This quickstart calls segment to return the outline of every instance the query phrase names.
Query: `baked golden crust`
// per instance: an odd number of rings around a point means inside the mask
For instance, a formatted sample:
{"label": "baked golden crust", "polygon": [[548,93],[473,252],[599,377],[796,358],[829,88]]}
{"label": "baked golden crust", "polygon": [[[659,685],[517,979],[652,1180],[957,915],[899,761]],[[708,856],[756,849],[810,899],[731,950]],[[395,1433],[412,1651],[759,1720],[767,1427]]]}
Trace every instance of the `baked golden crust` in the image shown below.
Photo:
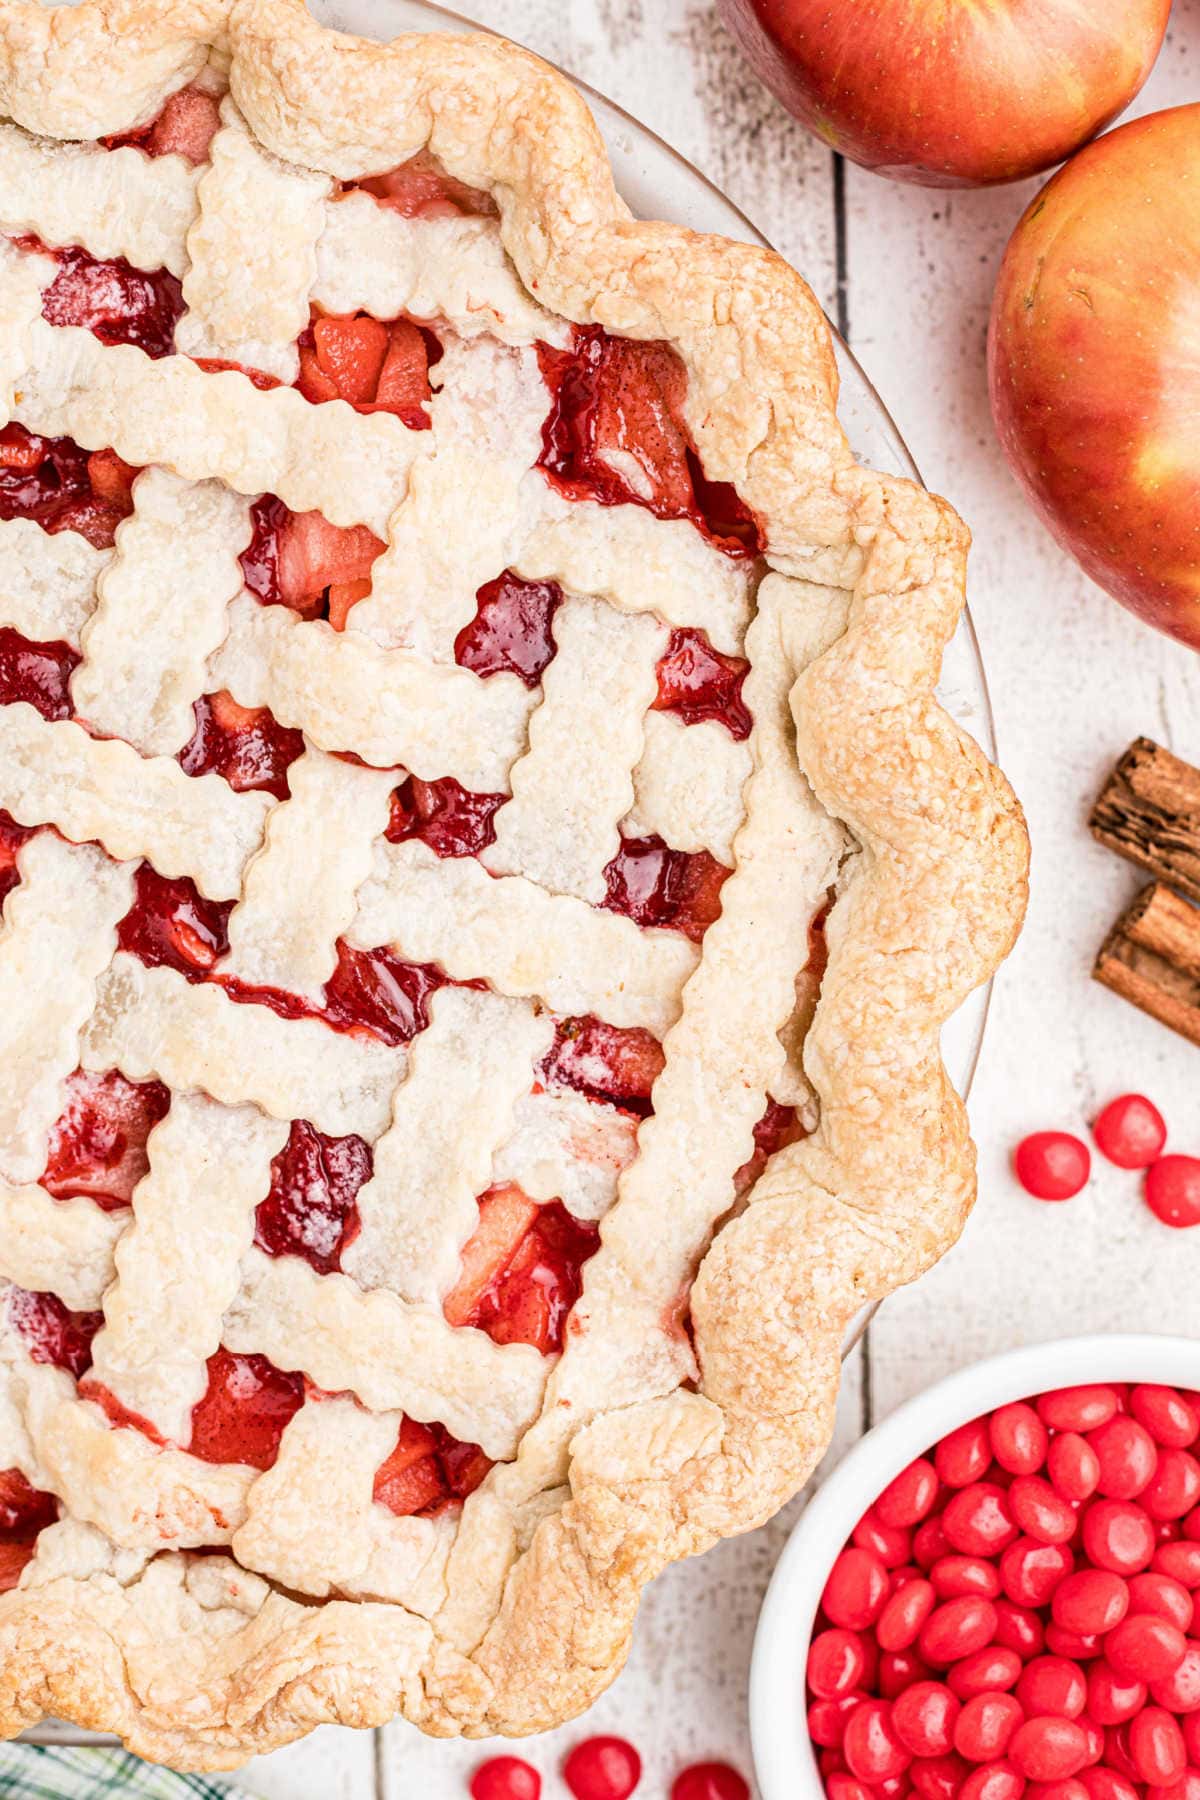
{"label": "baked golden crust", "polygon": [[[921,1274],[958,1235],[974,1195],[974,1148],[938,1055],[941,1023],[1010,949],[1024,908],[1028,840],[1009,786],[934,699],[943,651],[963,608],[968,533],[943,500],[855,465],[836,418],[836,372],[824,318],[804,282],[772,253],[628,216],[589,112],[566,80],[528,53],[488,36],[359,41],[319,29],[296,0],[88,0],[66,11],[1,0],[0,104],[29,131],[89,138],[131,128],[216,53],[229,59],[230,90],[256,138],[277,156],[344,180],[391,167],[426,145],[453,176],[496,197],[505,247],[529,293],[563,318],[674,345],[688,367],[687,420],[709,478],[732,482],[764,523],[771,569],[821,588],[827,617],[820,654],[799,657],[790,700],[797,764],[820,804],[855,840],[829,921],[829,962],[803,1060],[821,1108],[816,1131],[773,1157],[745,1206],[714,1235],[690,1298],[700,1383],[603,1411],[546,1451],[543,1477],[475,1497],[450,1560],[481,1569],[431,1621],[392,1603],[299,1600],[225,1560],[164,1555],[135,1573],[112,1546],[0,1600],[0,1721],[11,1734],[50,1712],[119,1733],[135,1752],[183,1768],[227,1768],[328,1722],[375,1726],[399,1711],[431,1733],[529,1733],[583,1710],[622,1666],[641,1588],[669,1562],[762,1522],[805,1481],[829,1438],[844,1331],[858,1308]],[[608,1256],[621,1244],[620,1205],[603,1233]]]}

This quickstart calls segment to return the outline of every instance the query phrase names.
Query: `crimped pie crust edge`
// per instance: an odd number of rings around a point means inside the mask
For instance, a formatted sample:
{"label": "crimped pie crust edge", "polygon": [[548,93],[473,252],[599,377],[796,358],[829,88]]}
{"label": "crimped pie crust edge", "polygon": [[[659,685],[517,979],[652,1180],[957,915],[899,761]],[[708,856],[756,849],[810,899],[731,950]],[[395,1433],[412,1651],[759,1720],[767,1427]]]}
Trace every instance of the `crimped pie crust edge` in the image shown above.
{"label": "crimped pie crust edge", "polygon": [[137,1641],[141,1670],[169,1657],[170,1619],[70,1576],[0,1601],[0,1716],[12,1733],[50,1712],[120,1734],[135,1752],[185,1768],[228,1768],[329,1721],[372,1727],[399,1711],[433,1734],[532,1733],[586,1708],[623,1664],[641,1587],[667,1563],[764,1521],[804,1482],[829,1440],[844,1328],[860,1306],[919,1276],[958,1235],[974,1195],[974,1147],[938,1054],[940,1025],[1011,947],[1025,904],[1028,839],[1007,782],[933,699],[943,652],[963,606],[968,533],[948,505],[918,488],[855,465],[835,416],[835,370],[824,318],[803,280],[771,252],[628,217],[588,110],[566,80],[530,54],[493,37],[409,37],[385,45],[326,32],[293,0],[94,0],[63,12],[7,0],[0,7],[0,79],[4,110],[35,133],[95,138],[147,117],[201,66],[214,42],[231,53],[231,91],[260,141],[280,156],[345,179],[392,166],[426,144],[456,178],[495,193],[506,247],[528,289],[564,317],[674,344],[688,368],[687,418],[710,478],[731,481],[765,523],[771,566],[848,592],[846,628],[798,680],[792,700],[800,767],[826,811],[847,824],[861,848],[829,924],[829,963],[803,1057],[822,1109],[817,1132],[774,1156],[747,1206],[716,1235],[691,1292],[702,1388],[604,1413],[572,1440],[569,1500],[543,1520],[509,1573],[499,1615],[468,1653],[398,1606],[334,1601],[312,1608],[273,1594],[240,1636],[236,1656],[215,1641],[183,1706],[174,1670],[165,1706],[142,1675],[135,1692],[123,1645]]}

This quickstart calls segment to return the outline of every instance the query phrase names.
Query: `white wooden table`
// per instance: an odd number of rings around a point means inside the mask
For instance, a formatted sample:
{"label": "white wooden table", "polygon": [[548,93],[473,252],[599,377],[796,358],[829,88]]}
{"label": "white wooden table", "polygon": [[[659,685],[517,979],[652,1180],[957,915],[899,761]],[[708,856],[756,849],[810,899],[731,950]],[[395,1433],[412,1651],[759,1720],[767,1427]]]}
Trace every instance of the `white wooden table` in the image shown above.
{"label": "white wooden table", "polygon": [[[544,54],[624,105],[710,175],[806,276],[888,402],[929,484],[951,496],[975,530],[971,600],[993,696],[1002,760],[1026,806],[1034,844],[1033,898],[1025,936],[998,983],[971,1109],[980,1150],[981,1199],[962,1244],[920,1286],[890,1300],[846,1370],[839,1444],[929,1381],[980,1355],[1017,1343],[1091,1327],[1194,1331],[1200,1321],[1200,1234],[1167,1234],[1140,1205],[1135,1179],[1103,1166],[1078,1202],[1058,1209],[1026,1200],[1007,1171],[1008,1151],[1024,1131],[1046,1124],[1078,1127],[1106,1096],[1141,1086],[1165,1109],[1178,1148],[1200,1152],[1200,1053],[1089,982],[1090,963],[1104,929],[1139,884],[1136,873],[1092,844],[1083,826],[1087,807],[1108,766],[1133,736],[1143,732],[1200,761],[1200,658],[1143,627],[1100,594],[1050,542],[1009,479],[990,430],[983,357],[990,291],[1006,238],[1034,187],[948,195],[896,186],[835,162],[762,91],[719,24],[710,0],[474,0],[474,16]],[[667,1573],[645,1600],[629,1666],[586,1721],[529,1743],[522,1751],[546,1774],[546,1800],[567,1792],[553,1775],[566,1747],[595,1729],[629,1734],[647,1763],[639,1800],[665,1800],[672,1771],[694,1756],[724,1756],[750,1774],[745,1687],[756,1609],[798,1502],[767,1528]],[[487,1751],[481,1746],[434,1742],[399,1724],[373,1736],[328,1728],[301,1745],[250,1765],[243,1782],[265,1800],[464,1800],[466,1774]],[[1193,99],[1200,65],[1200,0],[1176,0],[1171,36],[1137,111]]]}

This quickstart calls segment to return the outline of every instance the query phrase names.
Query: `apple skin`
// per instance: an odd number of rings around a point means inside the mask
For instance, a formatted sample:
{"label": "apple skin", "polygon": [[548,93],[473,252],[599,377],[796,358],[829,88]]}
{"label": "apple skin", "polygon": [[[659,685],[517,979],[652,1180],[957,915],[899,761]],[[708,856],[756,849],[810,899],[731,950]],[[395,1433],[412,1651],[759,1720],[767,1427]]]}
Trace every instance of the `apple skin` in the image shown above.
{"label": "apple skin", "polygon": [[1007,248],[994,300],[988,346],[989,385],[998,438],[1019,481],[1054,535],[1097,583],[1139,616],[1194,648],[1200,648],[1200,104],[1190,104],[1132,121],[1091,145],[1055,176],[1027,210]]}
{"label": "apple skin", "polygon": [[1028,177],[1060,163],[1122,112],[1143,84],[1161,47],[1171,0],[720,0],[720,13],[757,74],[780,101],[816,135],[856,163],[896,178],[932,186],[981,186]]}

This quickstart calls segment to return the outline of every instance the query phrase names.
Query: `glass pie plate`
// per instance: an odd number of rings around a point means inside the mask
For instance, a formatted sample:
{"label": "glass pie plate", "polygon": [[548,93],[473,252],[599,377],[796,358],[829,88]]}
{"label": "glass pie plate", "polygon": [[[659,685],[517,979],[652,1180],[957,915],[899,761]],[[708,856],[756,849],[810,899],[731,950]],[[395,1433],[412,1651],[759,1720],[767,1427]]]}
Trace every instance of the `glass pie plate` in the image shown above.
{"label": "glass pie plate", "polygon": [[[619,192],[639,216],[680,221],[696,229],[770,247],[769,241],[713,183],[668,144],[610,100],[565,70],[586,96],[609,149]],[[919,471],[886,407],[850,349],[830,321],[840,375],[839,414],[856,457],[876,469],[920,481]],[[490,29],[428,0],[307,0],[311,12],[325,25],[385,41],[406,31],[447,32]],[[978,741],[993,761],[996,754],[991,704],[976,633],[968,610],[946,652],[939,695],[951,715]],[[942,1049],[950,1077],[964,1099],[969,1095],[982,1045],[991,989],[990,984],[974,992],[944,1027]],[[87,1743],[107,1741],[90,1732],[50,1720],[23,1735],[26,1741],[48,1743]],[[860,1337],[875,1308],[869,1308],[852,1323],[846,1350]]]}

